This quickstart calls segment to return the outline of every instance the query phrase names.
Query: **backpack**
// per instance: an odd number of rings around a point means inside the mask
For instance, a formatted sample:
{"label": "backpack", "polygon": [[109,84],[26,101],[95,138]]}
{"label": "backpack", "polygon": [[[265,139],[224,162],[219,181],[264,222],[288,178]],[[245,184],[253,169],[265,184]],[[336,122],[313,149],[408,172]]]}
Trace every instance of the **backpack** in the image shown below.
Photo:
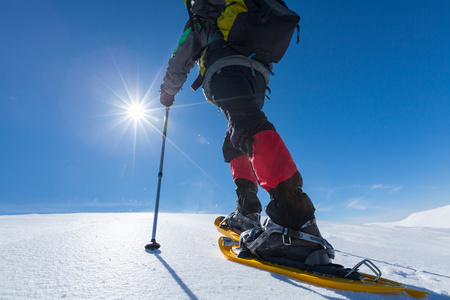
{"label": "backpack", "polygon": [[288,48],[294,32],[297,27],[297,44],[299,41],[299,24],[300,18],[296,13],[289,9],[283,1],[279,0],[187,0],[187,5],[191,20],[194,15],[207,20],[216,24],[222,33],[224,38],[228,45],[240,53],[246,56],[257,60],[265,64],[276,63],[280,61]]}

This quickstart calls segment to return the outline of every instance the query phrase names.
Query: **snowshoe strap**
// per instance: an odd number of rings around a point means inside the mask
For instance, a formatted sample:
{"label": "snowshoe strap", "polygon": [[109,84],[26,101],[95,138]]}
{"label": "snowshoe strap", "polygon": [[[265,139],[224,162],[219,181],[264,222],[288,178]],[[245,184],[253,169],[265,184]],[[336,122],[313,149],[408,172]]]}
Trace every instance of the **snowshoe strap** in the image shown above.
{"label": "snowshoe strap", "polygon": [[231,227],[229,223],[230,219],[234,217],[235,216],[239,219],[243,220],[245,223],[254,225],[254,227],[260,227],[261,225],[260,223],[247,217],[243,215],[236,209],[236,211],[225,217],[221,223],[220,227],[222,228],[226,228],[231,229]]}
{"label": "snowshoe strap", "polygon": [[280,233],[284,236],[296,238],[304,240],[309,242],[316,243],[321,245],[327,249],[333,249],[332,245],[328,243],[326,239],[302,232],[298,230],[294,230],[290,228],[280,226],[276,224],[273,225],[280,227],[282,229],[277,229],[277,231],[273,231]]}
{"label": "snowshoe strap", "polygon": [[[334,257],[334,248],[324,238],[305,233],[300,231],[278,225],[270,221],[265,224],[263,232],[252,242],[245,246],[251,253],[257,257],[258,257],[255,251],[258,247],[262,245],[273,233],[278,233],[284,236],[289,237],[289,243],[291,237],[301,239],[310,242],[314,243],[319,244],[326,248],[327,253]],[[282,237],[285,244],[290,245],[286,241],[286,237]]]}
{"label": "snowshoe strap", "polygon": [[243,215],[236,209],[235,215],[239,218],[243,220],[246,223],[254,225],[255,227],[260,226],[262,225],[258,222],[247,217]]}

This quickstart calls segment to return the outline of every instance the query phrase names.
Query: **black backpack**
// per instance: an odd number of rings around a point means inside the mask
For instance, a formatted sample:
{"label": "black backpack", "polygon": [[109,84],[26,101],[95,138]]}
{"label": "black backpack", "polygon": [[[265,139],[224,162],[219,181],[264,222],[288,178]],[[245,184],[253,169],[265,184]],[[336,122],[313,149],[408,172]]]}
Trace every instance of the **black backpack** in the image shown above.
{"label": "black backpack", "polygon": [[299,41],[299,24],[300,18],[296,13],[289,9],[283,1],[277,0],[187,0],[187,5],[191,20],[195,16],[202,18],[217,24],[229,46],[245,56],[255,59],[265,64],[272,63],[276,63],[280,61],[288,48],[294,32],[297,27],[297,44]]}

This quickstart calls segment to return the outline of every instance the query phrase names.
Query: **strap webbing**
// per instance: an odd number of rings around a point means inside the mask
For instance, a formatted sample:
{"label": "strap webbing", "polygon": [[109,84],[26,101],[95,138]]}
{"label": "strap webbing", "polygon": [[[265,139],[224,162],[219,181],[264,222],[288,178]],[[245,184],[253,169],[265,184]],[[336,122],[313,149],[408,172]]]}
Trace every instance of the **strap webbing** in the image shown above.
{"label": "strap webbing", "polygon": [[315,236],[307,233],[281,226],[272,222],[264,227],[264,232],[259,235],[255,240],[245,247],[254,255],[258,256],[255,251],[258,247],[262,245],[273,233],[278,233],[287,236],[296,238],[310,242],[319,244],[326,248],[331,250],[333,249],[332,245],[327,242],[324,238]]}

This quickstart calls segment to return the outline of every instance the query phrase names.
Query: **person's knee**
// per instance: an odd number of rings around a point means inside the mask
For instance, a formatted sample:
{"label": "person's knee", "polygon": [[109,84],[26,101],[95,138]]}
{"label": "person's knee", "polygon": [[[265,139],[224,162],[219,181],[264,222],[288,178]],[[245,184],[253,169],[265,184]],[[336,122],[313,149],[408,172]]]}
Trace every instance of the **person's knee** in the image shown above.
{"label": "person's knee", "polygon": [[247,154],[250,158],[253,156],[252,150],[253,136],[262,131],[267,130],[275,130],[274,125],[270,122],[266,120],[262,122],[258,122],[253,126],[247,129],[239,130],[235,130],[231,137],[231,143],[233,144],[234,148],[239,149],[243,153]]}

